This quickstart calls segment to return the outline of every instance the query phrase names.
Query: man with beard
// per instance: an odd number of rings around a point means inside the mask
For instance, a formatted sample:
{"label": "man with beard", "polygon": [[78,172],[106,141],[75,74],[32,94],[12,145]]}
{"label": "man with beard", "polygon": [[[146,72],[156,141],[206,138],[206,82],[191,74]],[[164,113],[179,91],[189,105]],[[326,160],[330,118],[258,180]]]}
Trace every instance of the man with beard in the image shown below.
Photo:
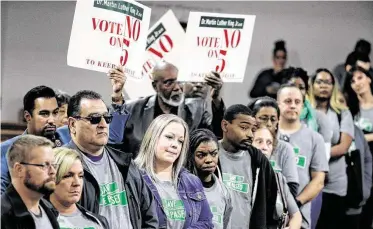
{"label": "man with beard", "polygon": [[[188,126],[191,131],[198,128],[206,128],[211,130],[218,135],[221,133],[220,123],[222,119],[224,111],[224,106],[220,106],[218,110],[212,115],[206,110],[205,100],[200,98],[191,98],[185,99],[181,84],[177,81],[178,73],[177,67],[170,63],[165,62],[161,62],[154,67],[153,72],[152,86],[156,92],[156,95],[125,102],[122,95],[123,88],[125,81],[125,75],[122,68],[111,69],[108,75],[112,81],[114,94],[112,100],[119,106],[131,113],[131,117],[125,126],[124,137],[123,151],[132,153],[135,158],[141,141],[145,132],[153,119],[162,114],[173,114],[177,115],[185,120]],[[218,92],[222,86],[218,82],[213,83],[212,77],[209,77],[212,85]]]}
{"label": "man with beard", "polygon": [[219,143],[219,166],[222,173],[222,178],[223,182],[228,189],[231,195],[233,208],[231,219],[231,223],[232,229],[265,228],[278,228],[274,219],[274,213],[277,194],[277,187],[275,174],[268,160],[261,151],[252,146],[253,134],[257,127],[256,121],[250,109],[243,105],[232,105],[225,113],[221,125],[223,132],[223,138]]}
{"label": "man with beard", "polygon": [[54,159],[54,154],[52,150],[53,144],[51,141],[45,138],[32,135],[23,135],[16,140],[10,148],[7,154],[7,159],[12,182],[5,192],[1,197],[1,228],[6,229],[24,228],[33,229],[39,228],[48,229],[58,229],[59,227],[57,220],[58,213],[51,204],[41,197],[51,194],[55,188],[56,170],[57,166]]}
{"label": "man with beard", "polygon": [[[30,134],[38,136],[42,136],[47,138],[53,142],[53,147],[61,146],[64,142],[62,142],[59,136],[56,132],[56,122],[58,115],[59,109],[54,90],[48,87],[44,86],[37,86],[26,93],[23,100],[24,108],[24,116],[27,122],[27,128],[23,134]],[[21,136],[17,136],[0,144],[1,150],[1,192],[2,194],[10,183],[10,179],[8,169],[6,157],[6,153],[13,142],[17,140]]]}
{"label": "man with beard", "polygon": [[293,147],[294,152],[296,156],[296,161],[298,170],[299,182],[298,194],[296,198],[297,205],[299,207],[303,217],[302,228],[306,229],[311,228],[311,202],[320,192],[324,185],[325,173],[328,172],[328,164],[325,152],[325,145],[322,136],[316,132],[310,129],[304,124],[301,123],[300,116],[303,106],[303,96],[300,90],[294,85],[289,85],[285,84],[278,90],[277,99],[280,109],[279,132],[279,138],[290,143]]}

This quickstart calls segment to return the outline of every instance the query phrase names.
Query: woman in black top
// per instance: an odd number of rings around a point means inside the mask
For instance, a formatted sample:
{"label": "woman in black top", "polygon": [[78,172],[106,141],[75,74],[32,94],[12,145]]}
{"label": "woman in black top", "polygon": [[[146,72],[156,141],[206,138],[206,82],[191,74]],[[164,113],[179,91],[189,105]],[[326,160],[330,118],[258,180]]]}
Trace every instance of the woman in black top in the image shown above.
{"label": "woman in black top", "polygon": [[273,68],[268,69],[264,70],[258,75],[253,87],[248,95],[252,98],[255,98],[264,96],[268,96],[276,99],[276,94],[281,84],[282,78],[282,71],[285,67],[287,58],[287,51],[285,47],[285,41],[280,40],[275,42],[275,47],[273,51]]}

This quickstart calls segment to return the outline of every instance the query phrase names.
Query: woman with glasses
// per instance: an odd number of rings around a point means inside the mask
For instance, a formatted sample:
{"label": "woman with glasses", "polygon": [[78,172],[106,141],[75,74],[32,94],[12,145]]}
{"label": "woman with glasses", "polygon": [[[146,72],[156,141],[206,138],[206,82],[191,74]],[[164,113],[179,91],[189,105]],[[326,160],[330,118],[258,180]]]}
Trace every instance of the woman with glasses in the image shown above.
{"label": "woman with glasses", "polygon": [[186,167],[190,172],[199,177],[203,185],[205,193],[213,215],[213,223],[215,229],[226,229],[230,228],[230,219],[233,207],[232,205],[230,193],[222,181],[221,175],[218,168],[218,158],[219,146],[217,137],[208,129],[198,129],[190,133],[190,141],[189,152],[187,158]]}
{"label": "woman with glasses", "polygon": [[309,100],[313,107],[326,114],[331,125],[333,133],[331,141],[331,150],[329,164],[329,172],[326,177],[325,182],[325,186],[323,190],[321,213],[316,227],[317,229],[328,228],[340,228],[343,226],[340,219],[345,215],[345,207],[344,200],[347,193],[347,182],[346,163],[344,155],[347,153],[354,136],[354,126],[351,114],[347,107],[342,104],[338,101],[338,93],[339,89],[334,77],[330,71],[326,69],[318,69],[315,74],[311,79],[310,83]]}
{"label": "woman with glasses", "polygon": [[[274,148],[273,152],[269,158],[271,164],[274,170],[282,173],[285,177],[288,183],[290,190],[294,197],[297,196],[299,183],[298,171],[297,170],[296,161],[292,146],[284,140],[278,140],[277,144]],[[266,127],[277,135],[278,131],[278,126],[280,111],[278,106],[277,101],[272,98],[268,97],[260,97],[251,102],[248,106],[252,111],[255,118],[260,127]]]}
{"label": "woman with glasses", "polygon": [[[275,218],[278,222],[278,228],[300,229],[302,221],[302,217],[296,202],[294,198],[291,194],[285,178],[279,171],[276,171],[276,178],[278,189],[277,197],[276,202],[276,207]],[[263,152],[267,158],[271,158],[273,150],[277,143],[276,134],[266,127],[261,127],[254,133],[253,146],[259,149]]]}
{"label": "woman with glasses", "polygon": [[253,87],[250,92],[249,97],[254,98],[265,96],[276,98],[276,93],[280,86],[282,79],[282,71],[285,67],[287,58],[287,51],[285,45],[285,41],[280,40],[275,42],[275,46],[273,51],[273,55],[272,59],[273,63],[273,68],[267,69],[263,71],[258,75]]}
{"label": "woman with glasses", "polygon": [[[352,115],[354,119],[355,123],[364,133],[365,139],[368,143],[371,153],[373,152],[373,91],[372,76],[364,69],[357,66],[353,66],[350,70],[347,75],[344,87],[347,95],[347,104],[350,109]],[[373,216],[372,212],[373,210],[373,195],[371,194],[365,205],[361,217],[361,228],[370,228],[372,224]],[[363,184],[364,186],[371,185],[371,181],[370,184]],[[372,193],[373,189],[372,188],[371,193]]]}
{"label": "woman with glasses", "polygon": [[108,223],[105,217],[98,215],[92,213],[77,204],[81,197],[83,186],[83,177],[84,173],[81,159],[78,153],[74,150],[62,147],[53,149],[55,156],[55,160],[58,165],[56,176],[56,188],[49,198],[50,201],[58,212],[59,212],[58,221],[60,228],[79,228],[102,229],[109,229]]}
{"label": "woman with glasses", "polygon": [[135,161],[139,168],[143,170],[143,177],[153,194],[157,203],[157,211],[159,222],[159,228],[170,228],[174,229],[191,228],[213,228],[212,219],[212,214],[204,192],[202,184],[199,178],[193,175],[183,168],[185,162],[189,141],[188,126],[182,119],[177,116],[170,114],[165,114],[159,116],[152,121],[144,136],[141,144],[139,153]]}

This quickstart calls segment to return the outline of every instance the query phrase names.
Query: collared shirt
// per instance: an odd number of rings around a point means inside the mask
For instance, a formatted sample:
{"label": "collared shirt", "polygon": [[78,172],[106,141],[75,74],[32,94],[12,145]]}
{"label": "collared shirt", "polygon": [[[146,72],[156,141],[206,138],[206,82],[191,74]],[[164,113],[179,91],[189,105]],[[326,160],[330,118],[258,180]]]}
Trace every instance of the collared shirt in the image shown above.
{"label": "collared shirt", "polygon": [[[154,108],[154,119],[160,115],[165,114],[159,105],[158,100],[158,96],[156,96],[156,98]],[[170,115],[171,114],[177,115],[178,113],[178,107],[172,107],[170,111]]]}

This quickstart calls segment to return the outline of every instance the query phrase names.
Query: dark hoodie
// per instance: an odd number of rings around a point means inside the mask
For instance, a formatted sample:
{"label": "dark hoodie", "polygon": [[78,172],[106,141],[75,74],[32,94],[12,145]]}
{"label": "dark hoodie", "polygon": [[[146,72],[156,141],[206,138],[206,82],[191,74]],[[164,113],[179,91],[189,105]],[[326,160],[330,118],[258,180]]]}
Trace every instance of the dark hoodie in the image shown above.
{"label": "dark hoodie", "polygon": [[[250,222],[250,228],[260,229],[277,228],[277,221],[273,218],[274,214],[276,202],[277,194],[277,186],[275,174],[268,160],[263,153],[259,150],[252,146],[248,146],[246,150],[251,156],[251,166],[253,177],[253,189],[252,191],[253,195],[252,197],[253,201],[252,212]],[[220,161],[219,160],[218,167],[222,171]]]}

